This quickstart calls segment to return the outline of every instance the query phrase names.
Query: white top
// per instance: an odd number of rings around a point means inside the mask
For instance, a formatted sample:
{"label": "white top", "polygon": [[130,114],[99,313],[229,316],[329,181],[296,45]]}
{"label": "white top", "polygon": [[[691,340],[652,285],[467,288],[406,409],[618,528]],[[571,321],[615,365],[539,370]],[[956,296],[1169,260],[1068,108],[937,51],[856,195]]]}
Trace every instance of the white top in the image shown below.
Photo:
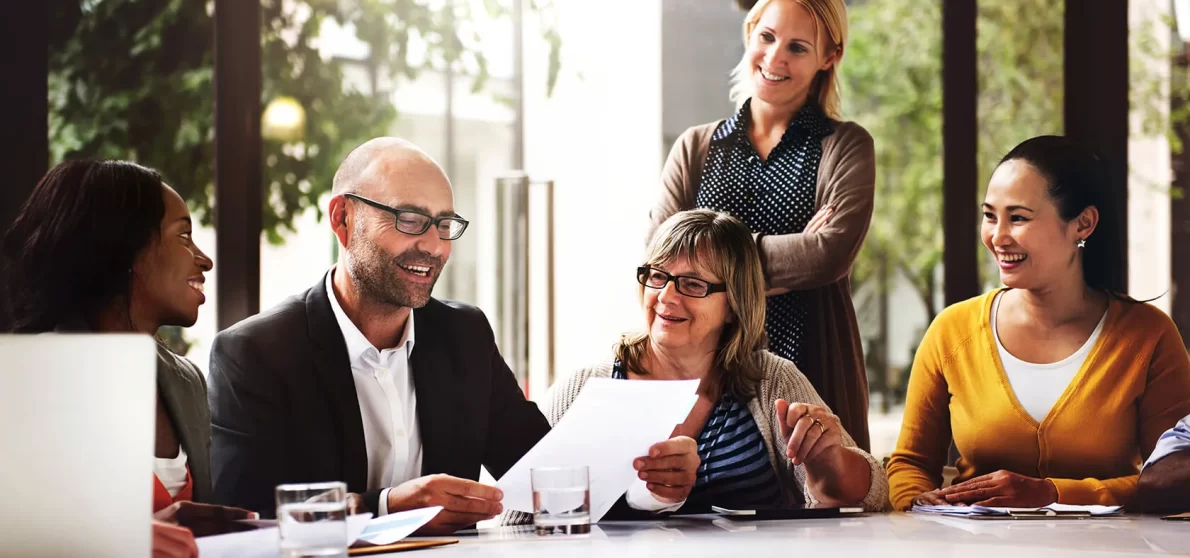
{"label": "white top", "polygon": [[379,502],[379,515],[388,514],[387,501],[388,489],[421,476],[423,453],[416,411],[416,397],[409,359],[415,343],[414,314],[409,312],[403,340],[394,348],[377,350],[345,314],[334,292],[332,279],[338,268],[334,268],[327,274],[326,285],[332,310],[344,337],[361,412],[368,462],[367,486],[369,490],[383,489]]}
{"label": "white top", "polygon": [[1006,350],[1000,340],[996,326],[998,310],[1003,291],[994,298],[991,316],[991,325],[1001,362],[1015,396],[1025,410],[1038,422],[1042,422],[1082,366],[1102,331],[1107,315],[1106,311],[1088,339],[1075,353],[1057,362],[1046,364],[1031,363],[1018,359]]}
{"label": "white top", "polygon": [[187,485],[187,455],[180,444],[178,454],[175,458],[154,458],[154,473],[171,497],[175,497]]}

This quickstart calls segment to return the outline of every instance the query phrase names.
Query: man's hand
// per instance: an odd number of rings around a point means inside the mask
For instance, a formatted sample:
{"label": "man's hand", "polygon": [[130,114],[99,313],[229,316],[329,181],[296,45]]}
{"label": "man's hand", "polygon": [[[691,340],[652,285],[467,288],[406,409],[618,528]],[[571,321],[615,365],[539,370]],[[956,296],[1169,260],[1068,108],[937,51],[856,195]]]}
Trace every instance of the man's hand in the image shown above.
{"label": "man's hand", "polygon": [[490,519],[503,511],[502,505],[503,493],[500,489],[469,480],[440,474],[413,479],[394,488],[388,492],[388,512],[394,512],[433,506],[442,506],[443,510],[416,533],[423,535],[445,535],[473,525],[480,521]]}
{"label": "man's hand", "polygon": [[1030,477],[1005,470],[1000,470],[993,473],[973,478],[964,482],[938,491],[939,495],[952,505],[968,505],[972,504],[991,507],[1040,507],[1056,502],[1058,496],[1056,487],[1047,480]]}
{"label": "man's hand", "polygon": [[155,520],[187,528],[196,536],[200,537],[255,529],[254,526],[236,523],[237,520],[258,518],[258,514],[245,509],[215,505],[203,504],[190,501],[179,501],[153,514]]}
{"label": "man's hand", "polygon": [[633,465],[640,479],[645,481],[647,489],[660,501],[672,504],[684,501],[689,495],[695,483],[697,470],[701,460],[697,453],[697,444],[692,438],[685,436],[678,436],[656,444],[650,448],[648,456],[643,456],[634,460]]}

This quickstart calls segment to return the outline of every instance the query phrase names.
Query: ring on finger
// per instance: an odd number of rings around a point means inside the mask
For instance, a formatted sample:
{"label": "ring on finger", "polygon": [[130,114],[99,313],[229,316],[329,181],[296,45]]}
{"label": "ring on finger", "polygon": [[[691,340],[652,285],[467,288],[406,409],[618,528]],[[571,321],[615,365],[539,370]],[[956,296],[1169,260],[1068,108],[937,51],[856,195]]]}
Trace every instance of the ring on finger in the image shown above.
{"label": "ring on finger", "polygon": [[820,435],[825,434],[826,428],[824,424],[819,420],[815,417],[812,422],[820,428]]}

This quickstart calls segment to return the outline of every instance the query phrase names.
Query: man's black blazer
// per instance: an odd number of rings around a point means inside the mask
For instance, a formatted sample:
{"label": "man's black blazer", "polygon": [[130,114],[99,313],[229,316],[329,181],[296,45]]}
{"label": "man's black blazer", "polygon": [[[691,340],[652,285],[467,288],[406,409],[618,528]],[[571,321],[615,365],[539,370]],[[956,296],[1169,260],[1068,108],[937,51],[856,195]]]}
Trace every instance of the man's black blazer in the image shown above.
{"label": "man's black blazer", "polygon": [[[344,339],[331,308],[325,281],[268,311],[245,320],[217,335],[211,351],[209,390],[212,426],[212,477],[215,502],[250,509],[270,518],[275,515],[274,489],[278,484],[330,481],[345,481],[349,491],[362,494],[370,511],[378,512],[379,490],[367,491],[367,456],[360,408]],[[415,309],[416,345],[409,359],[417,397],[417,414],[423,449],[423,474],[446,474],[478,481],[481,464],[498,479],[547,433],[549,425],[535,404],[526,400],[495,344],[494,335],[483,312],[470,305],[432,299],[424,308]]]}

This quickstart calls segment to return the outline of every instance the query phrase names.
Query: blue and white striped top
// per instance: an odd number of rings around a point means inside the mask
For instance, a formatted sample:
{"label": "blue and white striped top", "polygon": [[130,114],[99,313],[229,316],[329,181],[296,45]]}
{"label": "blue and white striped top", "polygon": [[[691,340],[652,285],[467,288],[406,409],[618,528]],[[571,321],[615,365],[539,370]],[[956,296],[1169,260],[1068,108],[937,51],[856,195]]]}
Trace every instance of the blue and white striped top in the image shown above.
{"label": "blue and white striped top", "polygon": [[[724,393],[703,427],[697,439],[700,462],[695,485],[686,502],[676,513],[698,513],[710,510],[711,505],[734,509],[774,508],[781,505],[781,493],[777,478],[770,463],[765,441],[747,406],[730,393]],[[628,379],[623,365],[617,358],[611,376],[616,379]]]}

